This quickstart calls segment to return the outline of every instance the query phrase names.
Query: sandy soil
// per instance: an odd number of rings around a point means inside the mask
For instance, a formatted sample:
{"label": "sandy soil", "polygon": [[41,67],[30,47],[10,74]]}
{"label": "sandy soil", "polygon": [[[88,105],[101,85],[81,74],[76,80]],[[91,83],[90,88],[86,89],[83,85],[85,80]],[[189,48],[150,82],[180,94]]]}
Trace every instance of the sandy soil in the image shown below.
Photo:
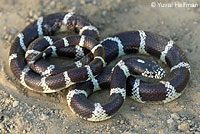
{"label": "sandy soil", "polygon": [[[200,28],[200,8],[160,7],[156,1],[156,7],[151,7],[152,0],[141,1],[137,0],[103,0],[99,1],[95,0],[83,0],[79,1],[73,0],[63,0],[49,1],[36,0],[32,1],[14,0],[0,0],[0,30],[0,84],[0,133],[29,133],[33,134],[40,133],[58,134],[69,133],[111,133],[116,134],[121,133],[128,134],[132,133],[145,134],[154,134],[183,133],[200,134],[200,68],[200,46],[199,44],[200,40],[199,36]],[[187,86],[183,95],[178,99],[170,103],[162,105],[158,105],[140,104],[128,98],[118,113],[111,119],[103,122],[97,123],[88,122],[80,119],[73,114],[67,105],[65,96],[67,91],[48,95],[35,93],[23,88],[16,80],[10,70],[8,64],[8,55],[11,44],[16,35],[28,24],[42,15],[45,15],[61,11],[73,11],[86,16],[100,29],[100,38],[102,39],[110,35],[120,32],[140,29],[154,32],[163,35],[172,39],[180,46],[185,53],[191,65],[191,78]],[[102,95],[108,97],[108,91],[103,92],[99,92],[91,96],[89,99],[103,102]],[[194,0],[189,3],[196,3],[200,6],[199,0]],[[158,1],[164,3],[169,3],[172,1],[164,1]]]}

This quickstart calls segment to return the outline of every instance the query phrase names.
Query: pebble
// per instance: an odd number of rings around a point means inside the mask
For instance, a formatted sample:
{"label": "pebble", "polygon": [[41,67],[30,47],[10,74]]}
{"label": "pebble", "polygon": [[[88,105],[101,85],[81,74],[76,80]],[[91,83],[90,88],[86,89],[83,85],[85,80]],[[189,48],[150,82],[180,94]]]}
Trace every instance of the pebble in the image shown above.
{"label": "pebble", "polygon": [[187,28],[184,29],[186,32],[190,30]]}
{"label": "pebble", "polygon": [[40,118],[40,120],[45,120],[49,118],[49,116],[45,114],[42,114]]}
{"label": "pebble", "polygon": [[9,126],[11,130],[12,129],[15,127],[12,125]]}
{"label": "pebble", "polygon": [[184,121],[188,119],[186,116],[183,116],[182,119]]}
{"label": "pebble", "polygon": [[9,36],[8,34],[5,34],[4,37],[5,40],[7,40]]}
{"label": "pebble", "polygon": [[168,125],[169,124],[172,124],[173,123],[173,119],[171,118],[167,120]]}
{"label": "pebble", "polygon": [[110,130],[110,126],[107,125],[106,128],[106,130]]}
{"label": "pebble", "polygon": [[84,5],[85,3],[85,1],[84,0],[80,0],[80,3]]}
{"label": "pebble", "polygon": [[67,126],[64,128],[67,130],[70,128]]}
{"label": "pebble", "polygon": [[102,15],[105,16],[106,16],[107,12],[108,11],[103,10],[105,11],[102,11]]}
{"label": "pebble", "polygon": [[32,114],[33,114],[33,111],[30,111],[27,113]]}
{"label": "pebble", "polygon": [[134,120],[130,120],[130,125],[131,127],[135,125],[135,124]]}
{"label": "pebble", "polygon": [[115,131],[115,127],[113,126],[110,128],[114,131]]}
{"label": "pebble", "polygon": [[34,105],[33,104],[32,109],[35,109],[36,107],[36,105]]}
{"label": "pebble", "polygon": [[14,100],[13,105],[14,108],[18,106],[19,102],[20,101],[15,101]]}
{"label": "pebble", "polygon": [[85,0],[85,3],[88,4],[93,2],[93,0]]}
{"label": "pebble", "polygon": [[28,131],[24,129],[22,133],[25,134],[28,132]]}
{"label": "pebble", "polygon": [[196,129],[199,133],[200,131],[200,127]]}
{"label": "pebble", "polygon": [[97,4],[96,0],[93,0],[92,4],[95,5]]}
{"label": "pebble", "polygon": [[186,122],[184,122],[178,125],[178,130],[185,131],[189,130],[189,128],[190,128],[188,123]]}
{"label": "pebble", "polygon": [[7,30],[7,26],[4,26],[3,29],[6,30]]}
{"label": "pebble", "polygon": [[172,115],[171,113],[171,118],[177,120],[181,119],[180,118],[180,117],[177,113],[173,113]]}
{"label": "pebble", "polygon": [[125,132],[122,134],[132,134],[132,132]]}
{"label": "pebble", "polygon": [[17,30],[16,29],[12,29],[11,32],[11,34],[16,34],[17,32]]}
{"label": "pebble", "polygon": [[51,7],[54,7],[55,5],[55,1],[52,1],[50,4]]}
{"label": "pebble", "polygon": [[132,105],[131,110],[134,111],[135,109],[134,105],[133,107]]}
{"label": "pebble", "polygon": [[3,129],[4,128],[4,124],[2,123],[0,123],[0,129]]}
{"label": "pebble", "polygon": [[122,120],[121,119],[120,124],[124,124],[125,122],[126,121]]}
{"label": "pebble", "polygon": [[135,14],[139,14],[140,13],[140,9],[137,7],[133,8],[134,15]]}
{"label": "pebble", "polygon": [[31,9],[28,14],[29,14],[30,17],[33,17],[33,11]]}
{"label": "pebble", "polygon": [[128,9],[126,8],[125,7],[124,12],[128,12]]}
{"label": "pebble", "polygon": [[195,25],[199,23],[196,21],[193,22],[194,26]]}
{"label": "pebble", "polygon": [[13,36],[9,35],[7,40],[10,42],[12,41],[12,37]]}
{"label": "pebble", "polygon": [[57,110],[55,110],[54,113],[57,114],[60,112]]}
{"label": "pebble", "polygon": [[36,19],[38,19],[40,17],[36,14],[34,14],[33,18]]}

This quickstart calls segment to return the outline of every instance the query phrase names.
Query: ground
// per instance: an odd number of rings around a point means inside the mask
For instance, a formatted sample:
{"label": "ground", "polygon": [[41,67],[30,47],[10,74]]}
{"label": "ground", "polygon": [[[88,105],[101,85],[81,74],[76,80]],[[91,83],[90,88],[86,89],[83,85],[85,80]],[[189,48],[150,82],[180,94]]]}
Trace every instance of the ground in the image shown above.
{"label": "ground", "polygon": [[[171,7],[170,4],[175,5],[175,3],[169,0],[161,1],[148,0],[144,1],[134,0],[103,0],[99,1],[95,0],[60,0],[50,1],[36,0],[32,1],[14,0],[0,0],[0,30],[1,28],[0,37],[0,101],[0,133],[28,133],[32,134],[39,133],[56,133],[60,134],[67,133],[112,133],[116,134],[121,133],[128,134],[132,133],[145,134],[158,134],[179,133],[183,134],[187,133],[196,134],[200,133],[200,69],[199,70],[200,62],[200,40],[199,36],[200,28],[200,7]],[[67,91],[64,91],[50,95],[34,93],[22,87],[11,72],[8,63],[8,56],[10,47],[18,32],[31,22],[40,16],[62,11],[74,11],[85,16],[92,21],[94,25],[98,27],[100,31],[100,38],[101,40],[110,35],[120,32],[135,30],[139,30],[151,31],[165,36],[175,41],[185,54],[190,62],[191,68],[191,77],[183,95],[175,101],[165,104],[160,105],[152,104],[141,104],[127,98],[125,103],[116,115],[111,119],[99,123],[89,122],[80,119],[72,113],[67,105],[65,96]],[[89,99],[103,102],[102,95],[108,97],[108,91],[93,94]],[[188,1],[199,6],[200,6],[199,0]],[[176,0],[180,3],[185,3],[181,0]]]}

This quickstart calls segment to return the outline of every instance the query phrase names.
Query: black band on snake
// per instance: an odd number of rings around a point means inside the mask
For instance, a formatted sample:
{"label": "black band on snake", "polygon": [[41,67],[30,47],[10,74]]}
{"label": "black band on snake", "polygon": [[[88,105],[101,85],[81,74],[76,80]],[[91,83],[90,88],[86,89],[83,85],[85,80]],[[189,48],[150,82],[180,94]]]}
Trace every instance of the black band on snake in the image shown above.
{"label": "black band on snake", "polygon": [[[26,28],[16,39],[11,48],[10,53],[9,61],[11,69],[15,76],[20,80],[21,84],[27,86],[33,90],[39,92],[47,93],[54,92],[61,89],[69,87],[70,90],[67,96],[67,101],[71,110],[80,117],[86,120],[93,121],[101,121],[111,118],[119,109],[125,100],[126,94],[135,100],[142,103],[149,102],[161,102],[165,103],[173,100],[179,97],[189,80],[190,74],[190,66],[186,58],[180,48],[175,45],[173,41],[166,38],[160,35],[149,32],[141,31],[142,30],[120,33],[105,39],[98,44],[94,39],[98,34],[97,30],[88,20],[73,13],[58,13],[41,18]],[[162,79],[165,75],[165,73],[163,69],[150,61],[138,58],[128,58],[120,61],[113,69],[107,68],[103,69],[103,67],[111,62],[116,58],[131,53],[136,53],[155,56],[170,67],[170,72],[169,76]],[[49,55],[56,56],[68,56],[79,59],[78,61],[64,68],[57,68],[53,65],[48,64],[44,59]],[[87,96],[102,88],[110,88],[110,96],[109,103],[103,105],[87,100]],[[73,36],[60,39],[46,35],[51,35],[60,28],[62,24],[70,26],[82,36]],[[141,75],[148,78],[161,79],[158,83],[149,84],[131,75]],[[44,37],[35,41],[31,45],[30,42],[43,35],[45,35]],[[78,45],[82,47],[72,47],[69,45]],[[39,44],[43,44],[45,46],[40,46]],[[31,67],[27,66],[27,62]]]}

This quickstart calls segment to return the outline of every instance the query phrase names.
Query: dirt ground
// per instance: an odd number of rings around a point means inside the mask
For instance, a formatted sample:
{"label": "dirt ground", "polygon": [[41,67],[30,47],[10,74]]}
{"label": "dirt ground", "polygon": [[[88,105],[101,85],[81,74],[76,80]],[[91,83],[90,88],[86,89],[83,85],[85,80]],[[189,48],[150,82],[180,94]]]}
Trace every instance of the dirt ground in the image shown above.
{"label": "dirt ground", "polygon": [[[57,0],[53,1],[47,0],[1,0],[0,3],[0,80],[0,133],[11,133],[16,134],[23,133],[34,134],[39,133],[43,134],[86,133],[94,133],[129,134],[133,133],[142,134],[170,134],[179,133],[183,134],[187,133],[196,134],[200,134],[200,46],[200,39],[199,35],[200,29],[200,7],[182,7],[176,5],[172,1],[166,0],[161,1],[147,0],[143,1],[135,0],[81,0]],[[73,114],[67,105],[65,96],[67,91],[63,91],[59,93],[50,94],[50,95],[34,93],[22,87],[11,72],[8,63],[8,55],[11,44],[18,32],[31,22],[40,16],[63,11],[74,11],[85,16],[90,20],[99,28],[101,40],[110,35],[120,32],[135,30],[142,30],[151,31],[165,36],[175,41],[180,47],[188,58],[191,66],[191,78],[182,96],[174,101],[163,105],[149,104],[141,104],[127,98],[124,105],[114,117],[106,121],[97,123],[84,121]],[[89,99],[101,102],[105,99],[100,96],[108,97],[109,91],[94,93]],[[185,0],[200,6],[200,1],[196,0]],[[185,1],[177,0],[176,2],[181,4]],[[166,5],[166,3],[171,3],[173,7]]]}

